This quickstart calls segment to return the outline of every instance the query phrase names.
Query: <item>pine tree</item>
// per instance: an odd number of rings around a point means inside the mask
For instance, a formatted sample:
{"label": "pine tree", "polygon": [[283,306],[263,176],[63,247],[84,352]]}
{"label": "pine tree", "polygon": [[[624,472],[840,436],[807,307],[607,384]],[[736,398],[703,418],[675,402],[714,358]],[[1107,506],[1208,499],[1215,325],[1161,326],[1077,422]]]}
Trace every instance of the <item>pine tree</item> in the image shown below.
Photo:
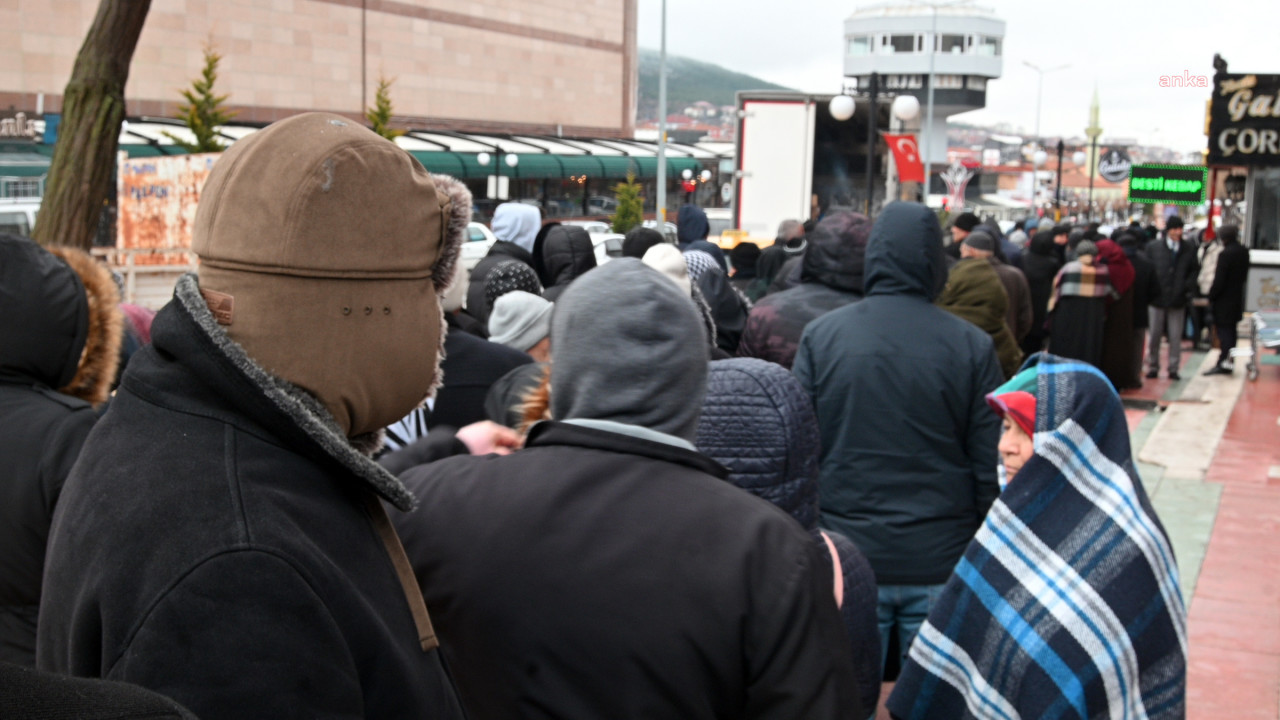
{"label": "pine tree", "polygon": [[615,185],[613,189],[617,200],[617,208],[615,214],[611,217],[612,229],[614,233],[625,233],[643,222],[643,198],[641,194],[641,186],[635,182],[635,177],[633,173],[628,173],[626,180]]}
{"label": "pine tree", "polygon": [[404,134],[403,130],[392,129],[389,126],[393,113],[389,90],[395,79],[379,77],[374,106],[365,110],[365,118],[370,122],[372,131],[389,140],[393,140]]}
{"label": "pine tree", "polygon": [[193,81],[191,88],[180,92],[187,103],[179,107],[180,117],[196,139],[194,143],[179,138],[168,132],[164,134],[190,153],[220,152],[226,147],[218,137],[216,128],[229,122],[237,113],[223,107],[229,95],[215,95],[213,89],[217,79],[218,64],[223,57],[207,43],[203,51],[205,61],[201,76]]}

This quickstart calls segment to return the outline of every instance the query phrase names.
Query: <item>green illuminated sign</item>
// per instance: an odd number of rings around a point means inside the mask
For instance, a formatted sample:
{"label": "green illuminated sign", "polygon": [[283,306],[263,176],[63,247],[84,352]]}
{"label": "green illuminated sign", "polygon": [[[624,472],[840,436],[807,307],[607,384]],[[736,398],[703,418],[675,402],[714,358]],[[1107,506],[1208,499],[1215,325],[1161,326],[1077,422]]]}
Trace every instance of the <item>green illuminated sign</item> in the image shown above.
{"label": "green illuminated sign", "polygon": [[1207,168],[1201,166],[1149,164],[1131,166],[1129,178],[1129,198],[1130,202],[1187,205],[1198,205],[1204,202],[1207,179]]}

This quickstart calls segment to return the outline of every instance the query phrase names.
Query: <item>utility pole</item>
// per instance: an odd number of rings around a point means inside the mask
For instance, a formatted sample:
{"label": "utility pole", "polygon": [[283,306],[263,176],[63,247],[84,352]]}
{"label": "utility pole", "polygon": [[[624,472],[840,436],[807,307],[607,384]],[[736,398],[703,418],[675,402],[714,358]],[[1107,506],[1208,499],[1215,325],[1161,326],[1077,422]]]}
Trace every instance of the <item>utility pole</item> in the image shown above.
{"label": "utility pole", "polygon": [[666,193],[667,175],[666,171],[667,101],[666,52],[667,25],[666,20],[666,0],[661,1],[661,40],[660,51],[658,112],[659,116],[659,135],[657,161],[656,190],[656,219],[659,232],[665,232]]}
{"label": "utility pole", "polygon": [[870,76],[869,91],[869,112],[867,134],[866,175],[866,190],[867,194],[864,212],[869,218],[872,214],[874,188],[873,181],[873,169],[877,139],[878,121],[878,100],[879,78],[878,73],[872,72]]}

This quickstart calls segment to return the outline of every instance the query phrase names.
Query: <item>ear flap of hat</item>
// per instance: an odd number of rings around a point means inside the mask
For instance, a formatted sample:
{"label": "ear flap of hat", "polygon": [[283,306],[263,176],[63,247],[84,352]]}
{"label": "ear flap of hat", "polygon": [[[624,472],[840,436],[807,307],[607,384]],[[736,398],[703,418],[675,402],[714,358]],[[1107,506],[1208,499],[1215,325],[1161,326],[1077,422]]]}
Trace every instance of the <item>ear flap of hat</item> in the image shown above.
{"label": "ear flap of hat", "polygon": [[432,273],[432,278],[438,293],[443,297],[446,291],[454,281],[455,269],[471,215],[472,201],[472,194],[461,181],[446,175],[432,174],[432,180],[438,195],[442,200],[441,206],[443,223],[441,251]]}

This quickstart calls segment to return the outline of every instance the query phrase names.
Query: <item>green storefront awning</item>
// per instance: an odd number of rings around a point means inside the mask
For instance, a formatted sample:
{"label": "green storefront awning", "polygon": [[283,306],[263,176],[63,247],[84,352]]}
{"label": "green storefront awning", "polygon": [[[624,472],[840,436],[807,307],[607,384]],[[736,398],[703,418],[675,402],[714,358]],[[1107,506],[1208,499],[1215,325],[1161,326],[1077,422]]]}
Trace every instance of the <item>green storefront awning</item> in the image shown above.
{"label": "green storefront awning", "polygon": [[21,152],[19,153],[0,153],[0,176],[9,177],[40,177],[46,175],[49,171],[49,158],[35,152]]}
{"label": "green storefront awning", "polygon": [[[446,151],[414,151],[410,152],[429,171],[450,175],[463,179],[479,179],[495,174],[526,180],[558,180],[580,175],[605,179],[625,179],[628,173],[634,173],[638,179],[653,179],[656,175],[657,157],[605,155],[561,155],[553,153],[518,153],[518,164],[514,169],[505,163],[505,156],[500,167],[495,167],[493,160],[483,167],[476,160],[477,154]],[[668,178],[676,178],[683,169],[700,170],[700,164],[696,159],[685,157],[668,157]]]}

